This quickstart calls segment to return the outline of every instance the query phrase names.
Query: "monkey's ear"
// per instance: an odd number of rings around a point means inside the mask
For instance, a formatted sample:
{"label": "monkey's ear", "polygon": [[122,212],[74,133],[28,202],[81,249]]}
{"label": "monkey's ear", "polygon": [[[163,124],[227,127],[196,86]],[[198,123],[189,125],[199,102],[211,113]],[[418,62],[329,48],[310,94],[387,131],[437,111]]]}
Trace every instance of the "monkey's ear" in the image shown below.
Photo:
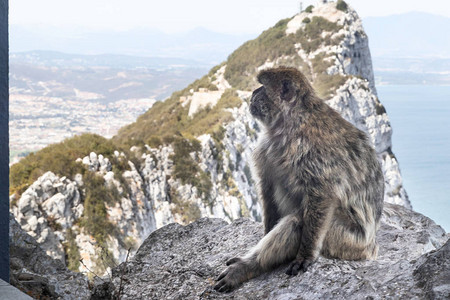
{"label": "monkey's ear", "polygon": [[281,81],[280,97],[282,101],[290,101],[295,95],[295,87],[291,80],[287,79],[285,79]]}
{"label": "monkey's ear", "polygon": [[260,72],[257,77],[258,82],[267,87],[271,82],[274,82],[275,73],[270,70],[264,70]]}

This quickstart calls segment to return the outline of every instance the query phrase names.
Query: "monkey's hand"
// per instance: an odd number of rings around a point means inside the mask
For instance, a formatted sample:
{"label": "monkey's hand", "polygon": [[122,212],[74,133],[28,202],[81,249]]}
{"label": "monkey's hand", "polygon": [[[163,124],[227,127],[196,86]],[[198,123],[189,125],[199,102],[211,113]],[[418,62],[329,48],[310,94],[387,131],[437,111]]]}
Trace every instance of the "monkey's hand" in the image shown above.
{"label": "monkey's hand", "polygon": [[309,266],[313,264],[315,260],[311,259],[295,259],[289,266],[286,272],[287,276],[288,275],[296,276],[299,272],[299,271],[306,272]]}
{"label": "monkey's hand", "polygon": [[215,290],[219,292],[229,292],[233,290],[243,282],[248,280],[247,271],[247,267],[240,258],[233,258],[227,262],[228,268],[222,272],[216,280],[217,282],[214,287]]}

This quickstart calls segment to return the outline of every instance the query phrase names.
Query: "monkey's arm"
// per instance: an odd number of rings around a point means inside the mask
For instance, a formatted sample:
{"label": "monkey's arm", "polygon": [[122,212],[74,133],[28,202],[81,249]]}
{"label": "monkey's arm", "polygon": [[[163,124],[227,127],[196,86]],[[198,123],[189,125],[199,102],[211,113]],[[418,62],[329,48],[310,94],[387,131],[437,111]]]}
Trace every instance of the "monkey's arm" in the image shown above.
{"label": "monkey's arm", "polygon": [[334,211],[334,202],[330,197],[314,196],[308,196],[306,201],[304,201],[304,208],[301,214],[302,222],[301,231],[301,239],[299,249],[295,260],[291,263],[286,272],[289,275],[297,275],[300,270],[306,272],[308,267],[317,259],[321,251],[323,242],[327,232],[330,226]]}
{"label": "monkey's arm", "polygon": [[263,204],[263,217],[265,234],[269,233],[272,229],[278,222],[280,218],[279,212],[275,202],[274,195],[274,185],[272,180],[267,176],[261,176],[260,187],[260,194],[261,200]]}

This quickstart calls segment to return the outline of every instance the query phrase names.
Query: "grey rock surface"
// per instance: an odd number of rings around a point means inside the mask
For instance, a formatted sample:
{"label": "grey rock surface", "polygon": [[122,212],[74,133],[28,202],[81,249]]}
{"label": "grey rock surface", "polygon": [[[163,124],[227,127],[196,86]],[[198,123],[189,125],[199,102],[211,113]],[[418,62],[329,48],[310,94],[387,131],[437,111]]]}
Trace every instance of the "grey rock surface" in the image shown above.
{"label": "grey rock surface", "polygon": [[80,273],[76,273],[68,270],[60,260],[56,260],[47,255],[43,249],[38,244],[35,239],[25,232],[16,221],[12,214],[10,214],[10,232],[9,236],[10,250],[10,283],[14,286],[36,299],[89,299],[90,295],[87,278]]}
{"label": "grey rock surface", "polygon": [[248,281],[230,294],[221,294],[211,289],[216,277],[225,267],[224,262],[229,258],[246,253],[263,235],[262,225],[249,219],[239,219],[229,224],[220,219],[203,218],[186,226],[171,224],[157,230],[148,237],[132,259],[113,270],[112,284],[108,287],[103,283],[98,285],[94,297],[109,297],[113,294],[118,295],[120,285],[122,281],[121,299],[327,299],[444,299],[450,296],[449,274],[450,266],[450,246],[449,237],[444,230],[427,217],[398,205],[386,204],[378,237],[380,248],[378,260],[372,261],[346,261],[320,258],[307,272],[295,277],[289,277],[284,273],[287,265]]}

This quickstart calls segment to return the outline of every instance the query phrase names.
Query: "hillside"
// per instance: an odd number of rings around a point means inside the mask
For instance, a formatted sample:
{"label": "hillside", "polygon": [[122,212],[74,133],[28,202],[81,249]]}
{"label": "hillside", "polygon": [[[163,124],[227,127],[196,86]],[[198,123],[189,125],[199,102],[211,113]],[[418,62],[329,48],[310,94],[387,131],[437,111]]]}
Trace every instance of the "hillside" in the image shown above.
{"label": "hillside", "polygon": [[110,140],[88,134],[66,140],[29,156],[11,168],[11,210],[22,228],[36,238],[49,255],[59,258],[74,270],[87,272],[86,267],[101,274],[108,268],[125,259],[128,249],[135,250],[152,231],[172,222],[187,224],[201,217],[218,217],[230,221],[243,216],[261,220],[261,209],[256,196],[251,159],[261,128],[248,111],[248,102],[252,89],[258,86],[254,78],[260,69],[280,65],[294,66],[302,70],[312,82],[318,94],[349,121],[367,133],[378,154],[384,171],[386,186],[385,201],[410,207],[402,181],[397,161],[391,150],[391,128],[385,109],[377,98],[367,37],[357,13],[342,1],[307,8],[304,12],[289,19],[282,20],[253,40],[246,42],[229,56],[227,60],[182,90],[174,93],[163,102],[158,102],[134,123],[124,127]]}

